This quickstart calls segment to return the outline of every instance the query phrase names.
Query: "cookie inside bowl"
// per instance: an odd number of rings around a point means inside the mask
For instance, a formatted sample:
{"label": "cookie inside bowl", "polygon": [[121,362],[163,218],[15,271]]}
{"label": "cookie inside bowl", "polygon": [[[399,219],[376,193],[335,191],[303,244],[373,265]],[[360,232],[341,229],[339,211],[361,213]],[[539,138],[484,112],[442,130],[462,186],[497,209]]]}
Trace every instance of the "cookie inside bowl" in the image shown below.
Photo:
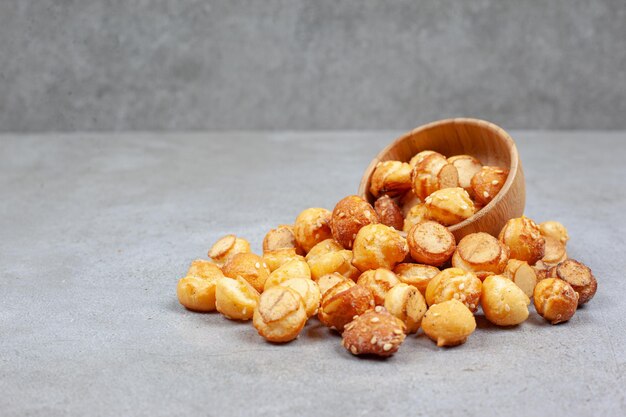
{"label": "cookie inside bowl", "polygon": [[504,183],[496,196],[483,206],[470,217],[456,224],[449,226],[449,230],[459,239],[468,234],[480,231],[495,235],[509,218],[522,216],[525,205],[525,187],[523,171],[515,143],[508,133],[493,123],[476,119],[458,118],[438,121],[421,126],[403,135],[382,150],[372,161],[364,173],[359,189],[359,195],[374,205],[377,198],[371,191],[373,173],[379,164],[388,161],[410,162],[413,157],[422,151],[431,150],[441,154],[448,158],[458,155],[469,155],[475,157],[485,166],[490,166],[508,172],[508,176],[501,179]]}

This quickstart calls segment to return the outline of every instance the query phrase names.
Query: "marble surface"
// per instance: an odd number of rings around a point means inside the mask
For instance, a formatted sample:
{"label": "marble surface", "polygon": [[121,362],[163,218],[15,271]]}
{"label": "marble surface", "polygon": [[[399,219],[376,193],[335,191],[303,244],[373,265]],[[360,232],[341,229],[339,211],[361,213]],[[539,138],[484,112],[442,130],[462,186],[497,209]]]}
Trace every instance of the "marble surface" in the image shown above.
{"label": "marble surface", "polygon": [[10,0],[0,2],[0,132],[248,129],[407,129],[432,120],[466,115],[486,119],[508,128],[563,129],[626,129],[626,8],[623,0],[515,0],[440,0],[434,1],[310,0],[151,0],[131,1],[109,0]]}
{"label": "marble surface", "polygon": [[626,132],[566,132],[514,131],[527,176],[527,215],[537,220],[558,219],[568,226],[571,237],[568,253],[591,266],[600,283],[596,297],[567,324],[551,327],[533,311],[528,321],[513,329],[497,329],[478,317],[479,328],[463,347],[440,349],[423,335],[409,337],[396,356],[384,361],[354,358],[340,346],[340,338],[312,319],[296,342],[281,346],[265,343],[250,324],[231,322],[217,314],[194,314],[183,309],[176,300],[175,285],[193,259],[205,257],[211,243],[226,232],[247,237],[258,252],[265,232],[276,224],[292,222],[300,210],[312,206],[331,207],[341,198],[356,191],[361,174],[372,157],[400,132],[364,131],[360,132],[246,133],[176,133],[0,135],[0,414],[4,416],[107,416],[236,415],[361,416],[396,415],[496,416],[597,415],[626,415],[626,305],[624,300],[626,179]]}

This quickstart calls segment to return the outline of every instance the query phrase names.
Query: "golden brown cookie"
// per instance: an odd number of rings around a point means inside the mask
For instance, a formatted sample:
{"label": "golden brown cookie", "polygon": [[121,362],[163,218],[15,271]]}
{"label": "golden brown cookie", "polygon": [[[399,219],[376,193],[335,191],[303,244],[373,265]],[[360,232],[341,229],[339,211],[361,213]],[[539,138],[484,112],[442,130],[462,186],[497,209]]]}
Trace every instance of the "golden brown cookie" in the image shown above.
{"label": "golden brown cookie", "polygon": [[445,188],[434,192],[424,200],[429,218],[435,220],[444,225],[450,226],[459,223],[468,218],[474,215],[475,209],[474,204],[469,195],[463,188],[457,187]]}
{"label": "golden brown cookie", "polygon": [[527,262],[514,259],[510,259],[507,264],[502,274],[505,277],[513,281],[528,297],[532,297],[534,290],[538,280],[536,270],[527,264]]}
{"label": "golden brown cookie", "polygon": [[475,174],[481,170],[482,166],[481,162],[473,156],[467,155],[456,155],[448,158],[448,162],[454,166],[457,170],[459,178],[459,186],[463,188],[473,197],[473,191],[471,187],[471,180]]}
{"label": "golden brown cookie", "polygon": [[414,286],[424,295],[429,282],[441,271],[437,268],[429,265],[410,263],[403,263],[396,266],[393,271],[401,282]]}
{"label": "golden brown cookie", "polygon": [[254,311],[253,320],[253,324],[260,335],[269,341],[277,343],[284,343],[295,339],[303,328],[307,320],[306,310],[302,298],[298,293],[292,289],[284,286],[275,286],[261,294],[258,304]]}
{"label": "golden brown cookie", "polygon": [[465,343],[467,339],[476,329],[476,322],[472,313],[464,304],[455,299],[432,305],[427,311],[422,320],[422,328],[427,336],[431,339],[436,342],[438,347],[449,346],[455,346]]}
{"label": "golden brown cookie", "polygon": [[371,310],[357,317],[347,325],[343,333],[342,345],[354,355],[363,355],[365,354],[386,357],[393,355],[399,348],[405,339],[405,327],[403,322],[389,313],[383,308],[379,306],[375,310]]}
{"label": "golden brown cookie", "polygon": [[592,273],[590,268],[578,261],[571,259],[567,259],[548,271],[548,276],[554,278],[559,278],[570,284],[579,296],[578,302],[578,306],[582,305],[590,301],[594,296],[597,290],[597,281]]}
{"label": "golden brown cookie", "polygon": [[538,282],[534,290],[533,298],[537,313],[552,324],[556,324],[570,320],[575,313],[578,305],[578,295],[571,286],[566,281],[556,278],[547,278]]}
{"label": "golden brown cookie", "polygon": [[568,231],[563,224],[557,221],[547,221],[539,224],[539,228],[541,233],[544,237],[551,237],[556,239],[564,245],[566,245],[569,239]]}
{"label": "golden brown cookie", "polygon": [[373,207],[369,203],[357,196],[348,196],[337,203],[332,213],[332,219],[330,225],[333,237],[344,249],[352,249],[353,243],[359,230],[363,227],[370,224],[375,224],[380,222],[377,214]]}
{"label": "golden brown cookie", "polygon": [[337,272],[350,279],[355,279],[360,275],[360,271],[352,265],[353,256],[353,252],[345,249],[338,243],[332,239],[328,239],[319,243],[311,249],[311,251],[307,254],[306,259],[311,271],[311,277],[316,280],[325,275]]}
{"label": "golden brown cookie", "polygon": [[458,242],[456,250],[452,258],[452,266],[474,272],[481,279],[493,274],[501,274],[506,266],[509,259],[509,250],[504,244],[494,237],[486,233],[480,232],[466,235]]}
{"label": "golden brown cookie", "polygon": [[473,272],[457,268],[449,268],[442,271],[429,282],[426,291],[425,298],[429,306],[453,299],[459,300],[474,313],[477,309],[479,304],[482,288],[482,283]]}
{"label": "golden brown cookie", "polygon": [[484,280],[483,284],[482,293],[480,298],[483,311],[487,320],[499,326],[510,326],[517,325],[525,321],[529,317],[528,305],[531,303],[529,297],[516,285],[511,280],[499,275],[491,275]]}
{"label": "golden brown cookie", "polygon": [[426,301],[418,289],[408,284],[400,283],[395,286],[388,291],[385,296],[384,305],[385,309],[398,318],[405,324],[407,334],[414,333],[418,331],[421,325],[421,321],[427,309]]}
{"label": "golden brown cookie", "polygon": [[357,279],[357,284],[367,288],[372,292],[376,305],[381,305],[384,303],[385,295],[391,288],[400,283],[398,278],[395,273],[387,269],[379,268],[380,269],[366,271]]}
{"label": "golden brown cookie", "polygon": [[377,213],[381,223],[387,226],[395,228],[397,230],[403,230],[404,218],[401,210],[394,200],[386,195],[377,199],[374,206],[376,213]]}
{"label": "golden brown cookie", "polygon": [[294,235],[299,246],[307,253],[318,243],[332,237],[332,233],[330,229],[331,212],[322,208],[310,208],[301,212],[296,219],[294,226]]}
{"label": "golden brown cookie", "polygon": [[321,305],[318,315],[320,322],[330,328],[342,332],[345,325],[352,321],[354,317],[362,314],[375,306],[373,296],[370,290],[364,287],[357,285],[350,285],[340,282],[326,292],[322,298]]}
{"label": "golden brown cookie", "polygon": [[278,227],[269,231],[266,235],[263,241],[263,251],[264,253],[282,249],[287,249],[294,248],[297,254],[303,254],[302,250],[299,246],[295,238],[294,229],[292,225],[279,225]]}
{"label": "golden brown cookie", "polygon": [[250,245],[248,241],[244,239],[236,237],[235,235],[230,234],[219,239],[211,248],[208,253],[208,255],[219,267],[223,267],[226,263],[236,255],[240,253],[250,253]]}
{"label": "golden brown cookie", "polygon": [[257,305],[260,295],[256,289],[249,284],[246,280],[240,277],[234,279],[225,277],[217,280],[215,292],[215,297],[216,309],[227,318],[234,320],[250,320]]}
{"label": "golden brown cookie", "polygon": [[498,239],[509,248],[510,254],[510,258],[525,261],[532,265],[543,258],[545,249],[545,240],[535,222],[527,217],[523,217],[510,219],[501,230]]}
{"label": "golden brown cookie", "polygon": [[412,167],[407,163],[396,161],[385,161],[379,163],[376,167],[371,178],[370,192],[374,197],[378,197],[382,195],[397,196],[402,194],[411,189],[411,181]]}
{"label": "golden brown cookie", "polygon": [[409,232],[407,238],[411,256],[416,262],[434,266],[440,266],[450,259],[456,248],[455,238],[449,230],[444,226],[434,221],[424,221],[414,226]]}
{"label": "golden brown cookie", "polygon": [[402,262],[407,256],[409,249],[405,238],[400,235],[398,231],[382,224],[374,224],[363,227],[358,233],[354,243],[353,252],[353,257],[352,264],[362,272],[372,269],[384,268],[389,269],[393,269],[397,263]]}
{"label": "golden brown cookie", "polygon": [[473,176],[470,184],[475,200],[482,205],[486,205],[494,199],[500,191],[505,183],[509,173],[508,170],[490,166],[483,166],[480,171]]}
{"label": "golden brown cookie", "polygon": [[223,272],[226,277],[233,278],[242,277],[252,285],[257,291],[261,292],[263,291],[265,282],[270,274],[269,268],[260,256],[252,253],[238,253],[226,263],[223,268]]}

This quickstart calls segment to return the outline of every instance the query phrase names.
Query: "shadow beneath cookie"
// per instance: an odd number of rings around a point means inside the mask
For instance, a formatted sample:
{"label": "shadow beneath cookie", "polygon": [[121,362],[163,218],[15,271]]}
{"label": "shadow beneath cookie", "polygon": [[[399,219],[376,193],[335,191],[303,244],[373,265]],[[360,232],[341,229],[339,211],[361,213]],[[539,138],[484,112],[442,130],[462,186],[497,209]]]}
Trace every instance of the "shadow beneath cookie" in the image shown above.
{"label": "shadow beneath cookie", "polygon": [[532,311],[525,323],[534,327],[544,327],[550,323],[545,320],[545,319],[538,314],[536,313],[532,313]]}
{"label": "shadow beneath cookie", "polygon": [[490,322],[484,315],[475,315],[477,325],[477,329],[484,330],[493,330],[504,331],[517,329],[521,325],[503,326],[499,326]]}
{"label": "shadow beneath cookie", "polygon": [[178,301],[174,299],[169,299],[165,304],[165,309],[168,311],[175,312],[179,313],[188,311],[190,312],[192,311],[185,308],[185,307],[181,305]]}
{"label": "shadow beneath cookie", "polygon": [[406,343],[410,338],[414,339],[415,343],[422,348],[428,349],[434,351],[438,349],[436,343],[431,340],[421,329],[417,334],[409,336],[405,342]]}
{"label": "shadow beneath cookie", "polygon": [[302,333],[305,334],[306,338],[315,341],[324,340],[328,335],[328,328],[323,325],[316,320],[310,320],[306,325]]}
{"label": "shadow beneath cookie", "polygon": [[331,339],[341,339],[341,334],[335,330],[329,328],[324,325],[318,320],[314,317],[309,320],[302,333],[308,340],[317,341],[315,342]]}
{"label": "shadow beneath cookie", "polygon": [[415,339],[416,339],[416,343],[421,349],[425,349],[432,352],[442,351],[449,350],[457,350],[461,348],[464,344],[457,345],[451,346],[437,346],[437,343],[431,339],[425,334],[422,332],[420,332]]}
{"label": "shadow beneath cookie", "polygon": [[478,314],[474,316],[476,321],[477,329],[485,330],[485,329],[489,330],[490,329],[496,329],[499,327],[492,323],[487,320],[485,316],[481,314]]}

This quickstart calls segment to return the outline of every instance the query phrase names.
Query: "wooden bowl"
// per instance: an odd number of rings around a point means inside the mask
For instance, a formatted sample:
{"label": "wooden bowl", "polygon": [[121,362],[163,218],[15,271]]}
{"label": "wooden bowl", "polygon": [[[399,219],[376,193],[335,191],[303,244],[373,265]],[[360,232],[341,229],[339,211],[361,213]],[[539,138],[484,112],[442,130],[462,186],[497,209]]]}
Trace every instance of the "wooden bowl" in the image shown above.
{"label": "wooden bowl", "polygon": [[458,241],[467,234],[478,232],[486,232],[496,237],[508,219],[523,215],[525,204],[525,184],[523,170],[516,146],[512,138],[501,127],[486,121],[468,118],[456,118],[433,122],[419,127],[403,135],[380,152],[373,160],[364,173],[359,188],[359,196],[373,204],[376,200],[369,192],[372,174],[380,161],[395,160],[408,162],[412,156],[423,150],[434,150],[448,157],[461,154],[469,154],[479,159],[483,164],[508,168],[510,173],[501,191],[491,202],[471,217],[449,228]]}

